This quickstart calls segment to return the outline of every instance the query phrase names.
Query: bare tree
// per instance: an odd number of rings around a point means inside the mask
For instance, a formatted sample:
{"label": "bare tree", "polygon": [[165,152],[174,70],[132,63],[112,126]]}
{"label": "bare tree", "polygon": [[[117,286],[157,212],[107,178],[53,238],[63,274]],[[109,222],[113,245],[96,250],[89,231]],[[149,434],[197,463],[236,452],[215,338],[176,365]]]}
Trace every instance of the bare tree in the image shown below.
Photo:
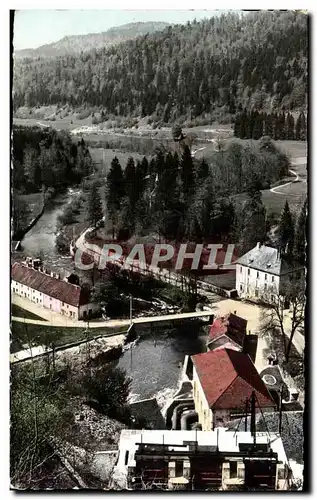
{"label": "bare tree", "polygon": [[285,361],[288,362],[290,357],[291,349],[295,333],[303,328],[305,313],[305,291],[302,281],[289,280],[283,288],[282,293],[274,293],[274,300],[269,306],[262,309],[261,320],[262,325],[261,327],[263,332],[272,333],[280,331],[282,335],[284,351]]}

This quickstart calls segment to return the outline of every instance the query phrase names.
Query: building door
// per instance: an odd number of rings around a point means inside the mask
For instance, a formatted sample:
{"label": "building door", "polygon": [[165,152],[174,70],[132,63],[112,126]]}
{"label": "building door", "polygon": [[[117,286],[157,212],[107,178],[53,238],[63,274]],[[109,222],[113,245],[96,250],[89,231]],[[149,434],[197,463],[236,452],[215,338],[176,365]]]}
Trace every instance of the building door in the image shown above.
{"label": "building door", "polygon": [[270,460],[245,460],[245,486],[251,489],[255,488],[261,490],[270,490],[275,489],[276,467],[276,463]]}
{"label": "building door", "polygon": [[87,311],[83,311],[83,318],[86,319],[87,317]]}
{"label": "building door", "polygon": [[203,491],[207,489],[215,490],[222,486],[222,462],[217,456],[211,456],[207,461],[206,457],[202,458],[197,458],[192,460],[192,475],[193,489]]}

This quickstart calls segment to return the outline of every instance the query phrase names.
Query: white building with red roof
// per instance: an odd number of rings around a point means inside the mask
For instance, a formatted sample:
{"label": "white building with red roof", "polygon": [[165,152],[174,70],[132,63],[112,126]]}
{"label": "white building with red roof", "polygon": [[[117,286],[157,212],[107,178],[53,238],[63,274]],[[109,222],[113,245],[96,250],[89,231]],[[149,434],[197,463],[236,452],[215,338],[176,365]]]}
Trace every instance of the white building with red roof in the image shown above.
{"label": "white building with red roof", "polygon": [[[15,262],[12,267],[11,274],[11,289],[13,294],[16,294],[29,300],[40,306],[69,317],[74,320],[85,319],[96,313],[99,309],[99,305],[90,301],[90,295],[88,291],[79,286],[60,279],[59,275],[52,273],[48,273],[40,266],[38,261],[29,261],[28,263]],[[35,268],[35,262],[38,264]]]}
{"label": "white building with red roof", "polygon": [[209,431],[224,424],[232,419],[249,411],[247,405],[254,390],[257,402],[256,406],[258,411],[274,411],[275,403],[250,358],[247,354],[231,349],[222,348],[218,350],[206,352],[192,356],[193,366],[193,387],[195,410],[198,415],[198,419],[203,431]]}

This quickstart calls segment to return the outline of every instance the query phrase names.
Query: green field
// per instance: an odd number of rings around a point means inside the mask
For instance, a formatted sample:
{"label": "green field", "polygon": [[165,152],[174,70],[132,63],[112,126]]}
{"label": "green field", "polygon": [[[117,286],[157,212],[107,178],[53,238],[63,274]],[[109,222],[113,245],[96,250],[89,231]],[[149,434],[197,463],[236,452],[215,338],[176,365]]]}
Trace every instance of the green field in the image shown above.
{"label": "green field", "polygon": [[109,170],[111,162],[115,156],[117,157],[123,169],[124,169],[127,163],[129,157],[132,157],[136,164],[137,160],[143,160],[143,156],[137,153],[133,153],[125,152],[118,150],[114,149],[110,149],[96,148],[90,147],[89,149],[92,159],[96,163],[101,176],[104,177],[106,176]]}
{"label": "green field", "polygon": [[[262,201],[266,209],[268,214],[273,214],[280,215],[284,207],[286,200],[288,201],[291,211],[297,213],[299,212],[304,202],[307,195],[307,184],[302,182],[297,182],[280,189],[282,194],[271,192],[270,189],[262,191]],[[247,197],[246,193],[242,193],[237,195],[232,198],[237,207],[242,205],[241,204],[245,201]]]}
{"label": "green field", "polygon": [[107,336],[112,335],[115,333],[123,333],[127,331],[127,326],[115,327],[103,327],[90,329],[88,333],[86,328],[70,327],[54,327],[50,325],[41,325],[12,321],[11,332],[11,352],[16,352],[19,350],[23,349],[23,344],[27,344],[29,339],[33,345],[44,345],[49,342],[53,342],[56,347],[77,342],[86,339],[92,339],[95,337],[102,335]]}

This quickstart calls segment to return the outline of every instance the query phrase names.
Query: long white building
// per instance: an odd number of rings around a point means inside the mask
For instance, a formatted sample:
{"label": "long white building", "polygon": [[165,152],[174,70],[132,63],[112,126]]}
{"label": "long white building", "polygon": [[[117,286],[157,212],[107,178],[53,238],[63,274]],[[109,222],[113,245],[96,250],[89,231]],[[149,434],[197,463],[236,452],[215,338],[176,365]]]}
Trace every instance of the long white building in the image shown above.
{"label": "long white building", "polygon": [[86,319],[95,314],[99,309],[99,305],[91,302],[88,291],[84,290],[79,286],[60,279],[58,275],[54,273],[48,273],[40,266],[38,260],[25,263],[15,262],[12,267],[11,274],[11,292],[20,296],[33,302],[38,305],[76,320],[81,319]]}

